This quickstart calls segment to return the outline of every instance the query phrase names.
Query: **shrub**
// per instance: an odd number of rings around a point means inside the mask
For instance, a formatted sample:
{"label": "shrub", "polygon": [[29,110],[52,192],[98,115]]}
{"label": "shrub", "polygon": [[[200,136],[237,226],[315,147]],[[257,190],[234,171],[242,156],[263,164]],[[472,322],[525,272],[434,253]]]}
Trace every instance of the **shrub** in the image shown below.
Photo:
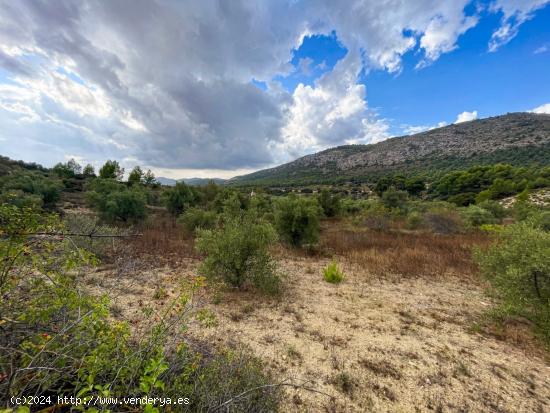
{"label": "shrub", "polygon": [[433,232],[440,234],[452,234],[460,232],[463,225],[459,216],[456,212],[444,209],[435,209],[424,214],[423,218],[423,222],[426,227]]}
{"label": "shrub", "polygon": [[342,282],[344,278],[344,274],[338,267],[337,262],[333,261],[323,270],[323,274],[325,281],[335,284]]}
{"label": "shrub", "polygon": [[[31,204],[36,205],[36,197],[41,198],[41,203],[44,207],[49,208],[53,207],[60,197],[62,185],[58,179],[46,176],[39,172],[34,172],[19,171],[5,176],[0,179],[0,189],[1,193],[5,194],[9,192],[10,203],[22,206]],[[24,199],[29,197],[33,199]],[[17,198],[24,198],[19,200]]]}
{"label": "shrub", "polygon": [[282,239],[283,239],[291,245],[295,247],[299,247],[305,244],[313,244],[317,242],[319,237],[319,222],[320,208],[315,198],[299,198],[295,196],[289,196],[278,200],[275,212],[275,225]]}
{"label": "shrub", "polygon": [[[250,355],[251,351],[245,348],[226,350],[216,352],[211,359],[201,363],[189,378],[181,376],[172,388],[167,392],[167,396],[175,399],[184,395],[190,399],[190,405],[185,407],[185,412],[212,412],[219,411],[242,412],[254,412],[259,413],[276,411],[282,395],[277,387],[270,386],[273,379],[264,371],[262,362]],[[246,391],[246,397],[233,397],[242,393]],[[196,360],[191,359],[187,364]]]}
{"label": "shrub", "polygon": [[408,195],[407,191],[397,190],[394,187],[390,188],[382,194],[381,201],[385,207],[393,209],[397,209],[401,211],[405,210],[407,206]]}
{"label": "shrub", "polygon": [[544,210],[540,211],[532,212],[528,219],[535,227],[543,230],[544,231],[550,231],[550,210]]}
{"label": "shrub", "polygon": [[208,277],[214,279],[220,279],[232,286],[240,289],[252,285],[267,293],[275,293],[279,290],[280,278],[276,272],[276,266],[267,249],[275,243],[277,236],[272,226],[259,220],[252,214],[244,214],[239,216],[226,218],[222,228],[199,231],[196,246],[199,252],[207,255],[199,270]]}
{"label": "shrub", "polygon": [[211,229],[215,227],[217,223],[217,214],[213,211],[209,211],[194,207],[189,209],[178,218],[178,222],[183,225],[186,230],[193,233],[200,229]]}
{"label": "shrub", "polygon": [[128,190],[121,192],[111,193],[106,201],[104,210],[101,211],[105,218],[111,221],[119,219],[125,222],[128,221],[134,221],[145,218],[146,214],[145,208],[146,202],[146,196],[142,191],[136,190]]}
{"label": "shrub", "polygon": [[[57,393],[70,397],[90,398],[99,396],[124,397],[188,397],[191,404],[178,406],[178,411],[193,412],[223,410],[256,412],[276,411],[280,398],[278,388],[271,385],[271,377],[264,373],[260,362],[245,351],[221,351],[203,350],[204,354],[186,345],[175,346],[167,340],[172,336],[176,342],[184,342],[179,329],[190,309],[188,303],[193,293],[200,285],[200,280],[193,283],[170,305],[160,321],[136,340],[126,323],[111,321],[108,299],[91,297],[80,289],[75,274],[81,264],[92,264],[96,261],[83,249],[74,249],[74,244],[60,237],[34,237],[30,243],[27,234],[39,232],[57,232],[63,230],[55,215],[40,215],[34,211],[0,204],[0,314],[10,314],[2,319],[0,363],[0,390],[9,412],[12,405],[9,399],[30,394],[46,402],[41,408],[52,410],[57,404]],[[151,413],[158,413],[161,408],[149,405],[139,408]],[[114,404],[101,406],[118,412],[125,407]],[[30,411],[22,407],[19,411]]]}
{"label": "shrub", "polygon": [[26,208],[39,209],[42,207],[43,203],[42,197],[38,195],[26,193],[20,190],[10,189],[0,194],[0,203],[4,203],[14,205],[20,208]]}
{"label": "shrub", "polygon": [[471,205],[461,211],[461,215],[464,220],[468,226],[473,227],[478,227],[482,225],[489,224],[494,224],[498,222],[491,212],[478,206],[475,205]]}
{"label": "shrub", "polygon": [[422,216],[419,212],[415,211],[413,211],[408,215],[407,220],[407,228],[412,229],[410,230],[418,229],[421,225],[423,221]]}
{"label": "shrub", "polygon": [[145,207],[147,198],[144,192],[138,188],[132,188],[128,189],[125,185],[111,179],[98,179],[91,182],[89,186],[89,190],[86,194],[88,204],[100,212],[103,219],[110,221],[120,220],[125,222],[143,219],[146,215]]}
{"label": "shrub", "polygon": [[492,214],[492,216],[498,220],[502,220],[506,215],[506,211],[505,209],[499,202],[491,200],[487,200],[481,202],[476,205],[484,209]]}
{"label": "shrub", "polygon": [[466,193],[462,193],[451,196],[447,200],[457,206],[467,206],[476,202],[476,194],[472,192],[464,192]]}
{"label": "shrub", "polygon": [[481,270],[488,278],[502,299],[501,310],[506,314],[524,316],[533,321],[542,335],[550,344],[550,259],[550,233],[536,227],[530,222],[522,222],[503,228],[498,234],[498,242],[485,251],[477,250],[475,256]]}
{"label": "shrub", "polygon": [[359,213],[365,209],[367,205],[367,201],[363,200],[356,200],[349,198],[344,198],[341,202],[341,210],[344,214],[349,215],[355,215]]}
{"label": "shrub", "polygon": [[166,190],[163,195],[165,205],[169,212],[170,212],[174,215],[179,215],[186,209],[194,205],[197,199],[197,195],[193,188],[189,186],[182,182],[178,182],[175,186]]}
{"label": "shrub", "polygon": [[372,202],[368,204],[368,208],[365,212],[364,217],[364,224],[367,228],[378,231],[383,231],[388,229],[390,225],[390,211],[380,202]]}
{"label": "shrub", "polygon": [[327,217],[334,217],[338,215],[341,211],[341,200],[340,196],[331,194],[328,189],[323,189],[318,197],[318,201],[323,213]]}

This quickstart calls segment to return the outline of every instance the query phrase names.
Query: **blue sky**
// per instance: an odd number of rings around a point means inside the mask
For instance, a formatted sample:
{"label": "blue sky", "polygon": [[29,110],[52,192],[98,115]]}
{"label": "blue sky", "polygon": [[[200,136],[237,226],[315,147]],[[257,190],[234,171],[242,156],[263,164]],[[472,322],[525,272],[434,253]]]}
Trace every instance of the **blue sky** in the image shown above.
{"label": "blue sky", "polygon": [[[536,12],[535,16],[523,24],[519,33],[503,47],[494,52],[489,51],[487,45],[492,34],[499,25],[503,14],[483,13],[479,23],[459,38],[455,50],[442,56],[435,62],[423,68],[416,68],[422,57],[417,49],[403,55],[402,70],[398,73],[390,73],[385,70],[369,70],[362,73],[358,82],[366,85],[368,105],[391,123],[390,132],[394,135],[406,134],[406,126],[436,125],[442,122],[449,124],[455,121],[459,113],[477,111],[480,118],[500,115],[509,112],[527,111],[547,103],[550,99],[550,6]],[[333,68],[337,61],[346,55],[347,49],[338,39],[337,33],[333,32],[329,35],[315,35],[305,38],[301,46],[293,51],[291,63],[296,69],[291,75],[277,77],[288,91],[292,92],[299,83],[313,85],[316,79]],[[305,75],[299,68],[300,59],[311,59],[311,71]]]}
{"label": "blue sky", "polygon": [[118,159],[127,170],[138,164],[164,177],[229,177],[280,164],[310,153],[343,144],[367,144],[444,125],[518,111],[550,112],[550,0],[350,0],[343,2],[328,0],[285,0],[179,1],[132,2],[131,11],[125,2],[82,0],[0,2],[0,154],[49,166],[72,158],[98,167],[108,159]]}

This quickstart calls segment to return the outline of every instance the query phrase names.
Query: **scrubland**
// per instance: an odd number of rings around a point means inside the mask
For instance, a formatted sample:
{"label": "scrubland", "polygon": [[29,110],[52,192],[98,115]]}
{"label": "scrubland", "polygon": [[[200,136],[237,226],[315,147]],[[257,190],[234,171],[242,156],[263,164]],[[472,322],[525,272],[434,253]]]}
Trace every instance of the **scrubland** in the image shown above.
{"label": "scrubland", "polygon": [[[420,181],[408,181],[405,191],[395,188],[396,179],[381,183],[377,194],[359,200],[325,189],[315,193],[279,195],[209,185],[197,189],[180,183],[171,189],[141,181],[136,171],[132,182],[121,182],[114,162],[102,177],[83,180],[80,191],[66,192],[52,205],[36,204],[39,195],[24,195],[10,188],[0,209],[1,234],[0,393],[8,412],[74,410],[78,407],[49,402],[48,406],[14,406],[9,397],[24,395],[190,397],[189,406],[99,406],[98,411],[166,411],[427,412],[543,412],[550,409],[550,281],[550,226],[548,206],[525,188],[512,202],[495,200],[503,192],[494,185],[451,201],[431,197]],[[464,182],[456,173],[449,182]]]}
{"label": "scrubland", "polygon": [[[382,231],[372,230],[350,219],[332,219],[322,223],[319,247],[314,250],[300,250],[279,246],[272,251],[285,276],[284,293],[275,297],[259,295],[254,289],[240,291],[218,284],[207,284],[197,297],[197,318],[189,326],[188,337],[191,342],[204,343],[221,348],[242,346],[259,358],[278,384],[284,384],[280,411],[376,411],[495,411],[499,412],[544,411],[549,408],[550,372],[548,353],[533,333],[528,319],[517,318],[499,322],[489,314],[495,306],[495,298],[488,294],[489,287],[472,260],[472,246],[488,246],[492,242],[489,234],[478,231],[448,235],[403,229],[399,227]],[[176,293],[180,280],[197,278],[201,257],[193,248],[193,240],[167,215],[142,230],[143,236],[131,240],[137,255],[127,259],[140,264],[128,272],[105,266],[86,274],[84,281],[94,294],[110,293],[116,318],[128,321],[136,329],[145,328],[150,322],[146,309],[151,308],[158,314]],[[336,285],[323,281],[323,270],[334,259],[345,275],[344,281]]]}

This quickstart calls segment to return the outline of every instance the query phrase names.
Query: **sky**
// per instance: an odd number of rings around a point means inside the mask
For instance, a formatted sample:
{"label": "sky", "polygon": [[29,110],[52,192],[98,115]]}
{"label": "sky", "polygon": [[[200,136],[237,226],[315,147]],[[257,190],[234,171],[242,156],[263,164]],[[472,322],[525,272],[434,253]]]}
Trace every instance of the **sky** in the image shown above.
{"label": "sky", "polygon": [[132,0],[88,1],[0,0],[0,155],[50,166],[73,158],[83,164],[91,163],[97,168],[108,159],[117,159],[127,170],[136,165],[151,169],[159,176],[174,178],[207,177],[231,177],[287,162],[304,155],[338,145],[373,143],[446,125],[518,111],[550,113],[550,0],[347,0],[214,0],[190,1]]}

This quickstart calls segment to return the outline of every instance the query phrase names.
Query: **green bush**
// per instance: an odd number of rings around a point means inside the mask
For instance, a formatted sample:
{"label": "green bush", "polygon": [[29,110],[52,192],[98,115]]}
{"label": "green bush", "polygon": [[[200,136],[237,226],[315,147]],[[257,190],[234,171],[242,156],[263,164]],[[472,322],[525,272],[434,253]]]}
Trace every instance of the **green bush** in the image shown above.
{"label": "green bush", "polygon": [[381,199],[382,204],[387,208],[400,210],[402,212],[406,210],[407,206],[408,197],[408,193],[402,190],[398,190],[392,187],[391,187],[382,194]]}
{"label": "green bush", "polygon": [[33,204],[38,205],[37,198],[40,198],[42,206],[49,208],[53,207],[60,198],[62,186],[62,183],[56,178],[47,176],[40,172],[34,171],[30,172],[24,171],[17,171],[13,173],[0,178],[0,194],[4,194],[5,202],[9,202],[20,206]]}
{"label": "green bush", "polygon": [[490,200],[486,200],[479,203],[476,205],[490,212],[494,218],[498,220],[502,220],[506,215],[506,211],[505,209],[499,202]]}
{"label": "green bush", "polygon": [[335,284],[342,282],[344,278],[344,274],[338,267],[337,262],[333,261],[323,270],[323,274],[325,281]]}
{"label": "green bush", "polygon": [[363,210],[367,208],[367,202],[369,201],[363,200],[355,200],[351,198],[345,198],[341,200],[341,209],[344,214],[349,215],[356,215],[363,211]]}
{"label": "green bush", "polygon": [[407,228],[413,230],[418,229],[422,224],[423,223],[422,214],[416,211],[412,211],[407,217],[407,220],[406,225],[407,223]]}
{"label": "green bush", "polygon": [[461,211],[461,215],[464,220],[469,227],[478,227],[482,225],[491,224],[496,224],[499,220],[495,218],[493,214],[489,211],[485,209],[475,205],[471,205]]}
{"label": "green bush", "polygon": [[332,195],[328,189],[323,189],[318,197],[318,202],[323,212],[326,217],[334,217],[340,214],[341,210],[341,199],[339,195]]}
{"label": "green bush", "polygon": [[244,288],[251,285],[267,293],[278,293],[281,278],[277,275],[275,263],[269,253],[268,248],[274,244],[277,238],[275,231],[271,225],[260,220],[253,214],[243,214],[235,217],[226,217],[222,228],[207,230],[199,230],[196,245],[198,251],[206,255],[205,259],[200,268],[201,273],[212,279],[220,279],[233,287]]}
{"label": "green bush", "polygon": [[[184,342],[180,328],[189,315],[191,295],[200,287],[200,280],[192,283],[169,306],[160,321],[136,340],[126,323],[114,321],[109,313],[109,299],[89,296],[79,284],[77,275],[81,264],[92,265],[97,261],[86,250],[77,248],[67,238],[49,237],[32,238],[32,248],[27,234],[39,232],[56,233],[63,230],[56,215],[42,215],[29,209],[20,209],[11,205],[0,205],[0,314],[10,316],[2,318],[2,328],[0,360],[0,392],[10,412],[10,398],[32,395],[43,396],[46,410],[58,404],[56,395],[85,398],[98,397],[188,397],[191,404],[178,406],[178,411],[189,412],[223,411],[252,412],[276,411],[280,396],[269,375],[265,374],[259,361],[250,355],[250,351],[230,351],[196,350],[184,344],[173,345]],[[146,412],[159,413],[164,408],[149,405],[140,407]],[[120,411],[120,405],[103,405],[104,410]]]}
{"label": "green bush", "polygon": [[275,225],[282,239],[293,246],[299,247],[305,244],[313,244],[317,242],[319,237],[319,222],[320,208],[315,198],[300,198],[296,196],[289,196],[277,200],[275,211]]}
{"label": "green bush", "polygon": [[475,256],[481,270],[488,278],[502,299],[502,305],[500,309],[504,314],[525,316],[534,323],[544,339],[550,344],[550,233],[538,227],[527,221],[504,227],[498,234],[498,242],[485,251],[477,249]]}
{"label": "green bush", "polygon": [[27,193],[21,190],[10,189],[0,193],[0,203],[4,203],[14,205],[20,208],[25,208],[40,209],[43,205],[43,201],[41,196]]}
{"label": "green bush", "polygon": [[489,280],[502,300],[501,311],[506,315],[519,315],[527,318],[532,321],[543,338],[550,344],[550,259],[550,233],[538,227],[533,222],[527,221],[501,228],[498,234],[498,241],[485,251],[477,249],[474,256],[482,272]]}
{"label": "green bush", "polygon": [[146,212],[145,208],[147,197],[144,191],[139,188],[127,188],[127,186],[112,179],[105,179],[95,178],[89,185],[86,195],[88,204],[97,210],[105,220],[112,221],[120,220],[124,222],[141,220],[146,216]]}
{"label": "green bush", "polygon": [[367,204],[368,207],[363,214],[363,224],[368,228],[372,230],[379,231],[384,231],[390,228],[391,220],[390,211],[386,208],[382,202],[377,201],[373,202],[372,201]]}
{"label": "green bush", "polygon": [[197,200],[197,195],[195,190],[191,187],[182,182],[178,182],[175,186],[166,190],[163,195],[164,203],[169,212],[170,212],[174,215],[179,215],[184,212],[184,210],[192,206],[194,206]]}
{"label": "green bush", "polygon": [[217,214],[213,211],[204,210],[199,208],[194,207],[189,209],[185,212],[178,218],[178,222],[183,225],[186,230],[193,233],[200,229],[211,229],[215,227],[217,223],[218,219]]}

